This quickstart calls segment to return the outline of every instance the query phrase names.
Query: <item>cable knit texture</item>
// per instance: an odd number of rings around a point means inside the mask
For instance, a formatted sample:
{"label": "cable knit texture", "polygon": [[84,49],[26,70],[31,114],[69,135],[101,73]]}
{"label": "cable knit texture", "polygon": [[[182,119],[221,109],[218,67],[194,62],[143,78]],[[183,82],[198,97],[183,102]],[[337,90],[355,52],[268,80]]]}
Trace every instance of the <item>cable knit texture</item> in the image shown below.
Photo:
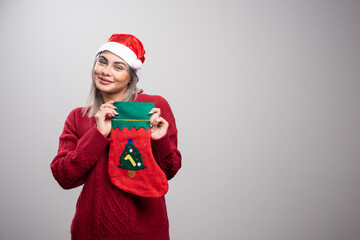
{"label": "cable knit texture", "polygon": [[[155,198],[146,198],[126,193],[112,184],[108,175],[108,156],[110,139],[106,138],[97,130],[95,118],[82,117],[82,108],[75,108],[69,115],[65,123],[64,130],[60,137],[58,153],[50,165],[54,177],[63,189],[69,189],[84,185],[76,205],[76,211],[71,228],[71,235],[73,240],[153,240],[162,240],[169,239],[169,225],[165,201],[165,197]],[[151,140],[154,158],[169,180],[174,177],[181,166],[181,155],[177,148],[177,130],[174,117],[170,107],[166,100],[162,97],[143,94],[139,94],[135,102],[154,102],[156,107],[161,109],[161,116],[169,122],[169,128],[167,134],[159,140]]]}

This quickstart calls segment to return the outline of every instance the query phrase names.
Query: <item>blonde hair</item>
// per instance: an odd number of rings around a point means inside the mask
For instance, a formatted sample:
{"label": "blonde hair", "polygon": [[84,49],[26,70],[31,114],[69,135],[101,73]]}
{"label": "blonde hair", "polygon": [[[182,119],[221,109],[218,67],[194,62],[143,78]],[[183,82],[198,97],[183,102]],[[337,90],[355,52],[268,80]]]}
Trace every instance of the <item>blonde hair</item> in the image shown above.
{"label": "blonde hair", "polygon": [[[94,117],[94,116],[104,102],[101,93],[96,87],[94,80],[94,76],[93,71],[97,61],[101,53],[101,52],[96,55],[91,74],[92,76],[92,82],[90,91],[87,102],[87,106],[82,110],[83,116],[87,115],[90,118]],[[130,76],[130,80],[128,84],[126,92],[125,92],[120,101],[127,102],[129,102],[136,99],[138,94],[142,93],[143,89],[137,88],[138,77],[133,69],[127,65],[127,71],[129,72]]]}

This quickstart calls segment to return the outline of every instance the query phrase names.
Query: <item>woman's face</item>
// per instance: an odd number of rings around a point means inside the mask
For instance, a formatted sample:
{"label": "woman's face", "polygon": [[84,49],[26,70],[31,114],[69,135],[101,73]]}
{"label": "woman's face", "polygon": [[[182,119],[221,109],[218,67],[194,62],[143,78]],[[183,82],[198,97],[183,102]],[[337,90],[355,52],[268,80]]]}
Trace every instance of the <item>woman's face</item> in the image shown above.
{"label": "woman's face", "polygon": [[108,51],[103,51],[100,55],[94,67],[93,72],[94,81],[96,86],[98,90],[102,92],[102,94],[109,95],[114,99],[119,98],[126,92],[128,84],[131,78],[130,74],[128,70],[128,66],[126,62],[116,55]]}

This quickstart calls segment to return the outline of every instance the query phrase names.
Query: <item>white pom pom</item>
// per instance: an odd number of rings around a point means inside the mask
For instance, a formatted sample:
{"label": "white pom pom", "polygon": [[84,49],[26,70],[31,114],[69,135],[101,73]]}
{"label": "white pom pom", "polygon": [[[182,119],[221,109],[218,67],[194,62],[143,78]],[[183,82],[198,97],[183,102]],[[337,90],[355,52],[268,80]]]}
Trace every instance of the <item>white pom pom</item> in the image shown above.
{"label": "white pom pom", "polygon": [[131,63],[131,67],[136,70],[137,70],[141,69],[142,65],[142,62],[138,59],[136,60],[135,60]]}

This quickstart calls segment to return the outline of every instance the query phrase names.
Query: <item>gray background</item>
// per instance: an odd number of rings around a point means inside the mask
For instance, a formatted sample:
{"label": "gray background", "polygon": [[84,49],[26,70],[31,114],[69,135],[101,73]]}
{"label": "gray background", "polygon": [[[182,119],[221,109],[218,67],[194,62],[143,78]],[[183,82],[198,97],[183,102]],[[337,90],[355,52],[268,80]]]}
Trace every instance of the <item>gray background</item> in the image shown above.
{"label": "gray background", "polygon": [[147,93],[163,95],[172,106],[179,128],[179,147],[183,155],[183,168],[171,182],[167,198],[172,240],[188,239],[303,240],[360,240],[360,46],[360,1],[337,1],[301,0],[297,1],[238,1],[232,0],[182,1],[38,1],[0,0],[0,75],[1,132],[0,193],[0,240],[36,239],[70,239],[70,226],[80,188],[64,191],[52,177],[49,166],[57,151],[58,138],[70,109],[84,105],[90,88],[90,73],[95,51],[113,33],[132,33],[142,40],[147,51],[143,74],[140,85]]}

